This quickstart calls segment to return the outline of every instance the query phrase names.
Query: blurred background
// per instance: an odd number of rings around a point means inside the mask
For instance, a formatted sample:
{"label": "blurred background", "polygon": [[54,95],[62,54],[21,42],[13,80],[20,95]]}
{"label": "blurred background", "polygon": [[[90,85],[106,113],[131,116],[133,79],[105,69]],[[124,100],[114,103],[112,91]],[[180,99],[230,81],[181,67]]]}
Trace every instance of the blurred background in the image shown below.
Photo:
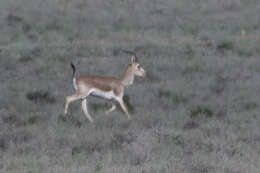
{"label": "blurred background", "polygon": [[[1,0],[0,7],[0,172],[11,172],[44,172],[102,172],[106,173],[113,172],[162,173],[166,172],[187,173],[209,173],[213,172],[238,173],[257,173],[260,169],[260,119],[259,115],[260,67],[260,1],[254,0],[125,0]],[[74,93],[72,86],[72,72],[69,63],[74,62],[77,68],[77,75],[90,74],[119,77],[123,74],[130,61],[130,56],[121,52],[122,49],[136,52],[140,63],[147,72],[146,79],[135,78],[135,84],[127,89],[125,100],[133,118],[129,122],[118,106],[116,111],[108,115],[104,113],[112,104],[108,101],[92,97],[88,98],[88,109],[94,120],[94,124],[90,123],[83,114],[80,100],[70,104],[68,118],[63,118],[65,97]]]}

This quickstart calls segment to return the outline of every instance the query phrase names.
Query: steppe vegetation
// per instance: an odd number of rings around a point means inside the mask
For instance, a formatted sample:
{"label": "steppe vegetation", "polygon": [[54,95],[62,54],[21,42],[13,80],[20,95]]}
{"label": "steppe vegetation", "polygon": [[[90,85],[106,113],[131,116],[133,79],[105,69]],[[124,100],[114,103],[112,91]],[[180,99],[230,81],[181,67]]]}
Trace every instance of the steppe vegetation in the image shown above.
{"label": "steppe vegetation", "polygon": [[[0,173],[47,173],[90,173],[95,172],[112,173],[169,173],[260,173],[260,167],[260,5],[260,0],[95,0],[0,0],[0,7],[0,140]],[[139,57],[139,61],[147,72],[146,79],[136,78],[135,84],[127,89],[125,99],[132,115],[132,121],[128,120],[119,108],[107,116],[104,111],[111,106],[111,102],[92,97],[88,101],[89,111],[95,121],[91,125],[82,112],[80,102],[75,102],[70,105],[68,117],[63,117],[65,97],[73,93],[72,82],[72,71],[69,64],[72,60],[77,67],[77,74],[94,74],[110,76],[121,76],[130,60],[128,55],[121,53],[122,49],[135,51]]]}

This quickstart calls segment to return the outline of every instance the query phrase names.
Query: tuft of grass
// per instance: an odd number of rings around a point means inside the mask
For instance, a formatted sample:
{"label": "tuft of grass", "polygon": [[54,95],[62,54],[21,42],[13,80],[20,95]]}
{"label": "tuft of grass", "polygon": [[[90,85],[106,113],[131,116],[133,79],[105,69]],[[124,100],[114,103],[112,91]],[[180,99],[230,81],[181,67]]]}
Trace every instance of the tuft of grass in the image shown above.
{"label": "tuft of grass", "polygon": [[85,145],[80,145],[72,147],[71,154],[74,157],[81,154],[85,154],[89,155],[94,153],[95,152],[100,152],[104,150],[104,148],[103,144],[96,142],[98,143],[89,143]]}
{"label": "tuft of grass", "polygon": [[197,165],[192,167],[191,169],[191,173],[206,173],[211,172],[215,169],[212,167],[207,165],[203,165],[199,164]]}
{"label": "tuft of grass", "polygon": [[189,54],[190,55],[194,53],[194,48],[192,47],[192,43],[190,42],[186,42],[184,45],[184,53]]}
{"label": "tuft of grass", "polygon": [[72,146],[71,155],[74,156],[81,153],[85,151],[85,150],[84,146],[74,146],[73,148]]}
{"label": "tuft of grass", "polygon": [[198,105],[190,111],[190,117],[192,118],[196,118],[202,116],[204,116],[210,118],[212,117],[214,113],[213,112],[209,107],[205,106]]}
{"label": "tuft of grass", "polygon": [[37,47],[31,50],[26,51],[22,53],[22,56],[19,60],[19,62],[23,63],[27,63],[32,62],[35,58],[40,56],[41,54],[42,53],[40,48]]}
{"label": "tuft of grass", "polygon": [[30,117],[26,119],[22,119],[15,115],[7,115],[9,116],[4,116],[2,117],[2,121],[7,124],[18,127],[23,126],[27,126],[35,124],[37,124],[42,121],[43,118],[42,117],[37,115],[31,116]]}
{"label": "tuft of grass", "polygon": [[120,52],[120,49],[116,48],[115,47],[112,51],[113,56],[119,56]]}
{"label": "tuft of grass", "polygon": [[249,49],[245,48],[239,48],[237,51],[239,56],[247,56],[248,57],[253,56],[253,51]]}
{"label": "tuft of grass", "polygon": [[29,56],[25,56],[27,57],[22,57],[18,60],[21,62],[24,63],[32,62],[33,60],[33,58]]}
{"label": "tuft of grass", "polygon": [[198,73],[199,72],[203,72],[204,70],[202,65],[197,63],[190,65],[185,68],[183,72],[184,75],[189,74]]}
{"label": "tuft of grass", "polygon": [[8,148],[8,143],[6,139],[4,138],[6,137],[1,137],[0,135],[0,151],[6,151]]}
{"label": "tuft of grass", "polygon": [[158,93],[159,98],[170,98],[172,94],[171,95],[171,91],[163,89],[160,89]]}
{"label": "tuft of grass", "polygon": [[239,56],[243,56],[250,57],[255,55],[259,55],[259,50],[257,40],[251,39],[247,37],[243,37],[240,39],[238,39],[235,46],[236,46],[235,48]]}
{"label": "tuft of grass", "polygon": [[216,48],[218,49],[216,50],[233,50],[234,46],[234,43],[232,41],[228,40],[225,40],[221,41],[221,42],[217,44]]}
{"label": "tuft of grass", "polygon": [[248,111],[256,109],[258,106],[258,104],[256,102],[250,101],[245,103],[240,107],[242,107],[246,110]]}
{"label": "tuft of grass", "polygon": [[169,135],[164,136],[165,139],[163,139],[167,141],[165,142],[171,144],[172,143],[176,145],[177,146],[179,146],[183,148],[185,145],[185,141],[183,136],[181,135],[175,135],[177,136],[173,135],[175,136]]}
{"label": "tuft of grass", "polygon": [[102,104],[100,103],[90,103],[90,106],[94,113],[98,112],[100,110],[104,111],[105,110],[109,108],[109,107],[107,103]]}
{"label": "tuft of grass", "polygon": [[242,5],[241,0],[220,0],[219,2],[221,7],[225,10],[228,11],[239,11],[237,10],[241,9]]}
{"label": "tuft of grass", "polygon": [[67,123],[67,122],[71,124],[69,125],[72,125],[76,127],[76,128],[80,128],[82,126],[82,122],[76,119],[72,116],[67,116],[61,115],[58,117],[58,121],[62,122],[63,123]]}
{"label": "tuft of grass", "polygon": [[14,26],[15,24],[23,22],[23,18],[22,18],[19,16],[12,14],[8,14],[5,19],[8,25],[10,26]]}
{"label": "tuft of grass", "polygon": [[113,150],[120,150],[122,148],[123,144],[129,144],[135,141],[137,137],[135,136],[131,133],[124,134],[116,133],[118,134],[114,134],[109,144],[109,148],[111,148]]}
{"label": "tuft of grass", "polygon": [[199,124],[197,122],[193,121],[188,121],[188,122],[184,124],[183,128],[184,130],[188,130],[195,129],[199,127]]}
{"label": "tuft of grass", "polygon": [[31,30],[31,25],[27,24],[28,23],[23,23],[23,26],[22,27],[24,32],[27,33]]}
{"label": "tuft of grass", "polygon": [[169,90],[161,89],[159,89],[158,96],[160,98],[164,98],[171,99],[173,103],[178,104],[187,103],[188,99],[183,96],[179,94],[175,93],[173,93]]}
{"label": "tuft of grass", "polygon": [[216,73],[215,79],[211,87],[212,92],[217,93],[215,94],[220,94],[224,92],[222,91],[224,91],[226,87],[228,82],[228,78],[223,76],[219,71],[218,73]]}
{"label": "tuft of grass", "polygon": [[39,103],[41,102],[48,103],[52,104],[50,103],[55,103],[56,101],[56,99],[52,96],[50,95],[48,91],[32,91],[34,92],[29,92],[26,94],[26,98],[31,101],[35,103]]}
{"label": "tuft of grass", "polygon": [[96,164],[94,171],[96,172],[100,172],[103,168],[103,165],[101,161],[98,161]]}
{"label": "tuft of grass", "polygon": [[28,118],[25,122],[26,125],[31,125],[39,123],[41,119],[40,116],[35,116],[37,115],[33,116],[32,116]]}
{"label": "tuft of grass", "polygon": [[172,99],[175,104],[187,103],[188,101],[188,99],[183,96],[175,94],[175,95],[172,96]]}
{"label": "tuft of grass", "polygon": [[7,116],[2,116],[2,121],[7,124],[11,125],[15,125],[19,124],[21,120],[15,115],[9,115]]}

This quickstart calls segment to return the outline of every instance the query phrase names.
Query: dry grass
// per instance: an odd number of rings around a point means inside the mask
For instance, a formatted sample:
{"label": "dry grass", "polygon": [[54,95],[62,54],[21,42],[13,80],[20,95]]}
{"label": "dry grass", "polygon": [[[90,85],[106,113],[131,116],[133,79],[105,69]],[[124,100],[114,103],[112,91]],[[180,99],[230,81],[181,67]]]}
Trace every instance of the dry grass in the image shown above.
{"label": "dry grass", "polygon": [[[117,1],[48,0],[44,1],[36,0],[5,0],[0,2],[0,74],[1,78],[0,107],[0,172],[79,172],[129,172],[158,173],[170,172],[183,173],[209,173],[213,172],[238,173],[257,173],[260,169],[260,147],[259,123],[260,100],[258,96],[260,85],[259,54],[259,2],[255,0],[242,0],[178,1],[167,0],[151,1],[147,0],[135,1]],[[62,117],[65,97],[73,93],[71,77],[70,60],[75,63],[79,74],[95,74],[113,76],[120,76],[131,59],[119,51],[122,49],[135,50],[140,58],[140,62],[147,72],[147,78],[143,79],[136,78],[135,84],[127,89],[125,99],[132,114],[132,120],[128,121],[120,109],[108,115],[104,113],[111,103],[95,98],[89,98],[88,103],[90,113],[93,117],[95,124],[90,124],[82,112],[80,102],[70,104],[68,117]]]}

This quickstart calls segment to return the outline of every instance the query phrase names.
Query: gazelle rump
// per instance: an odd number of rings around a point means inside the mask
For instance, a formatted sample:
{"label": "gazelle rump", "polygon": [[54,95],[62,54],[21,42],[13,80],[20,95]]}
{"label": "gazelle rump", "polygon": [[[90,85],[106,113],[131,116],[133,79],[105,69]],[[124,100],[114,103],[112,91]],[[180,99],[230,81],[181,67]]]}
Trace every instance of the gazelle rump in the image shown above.
{"label": "gazelle rump", "polygon": [[[91,75],[75,77],[75,73],[76,69],[73,63],[70,64],[73,70],[73,75],[72,79],[74,88],[76,92],[75,94],[66,97],[66,102],[64,112],[65,116],[67,113],[68,107],[70,103],[77,100],[82,99],[82,108],[85,115],[91,123],[93,120],[88,112],[87,105],[87,97],[90,95],[101,97],[107,99],[113,99],[118,102],[129,120],[131,118],[127,108],[123,100],[124,92],[125,88],[133,84],[134,80],[134,76],[138,76],[145,77],[145,71],[140,65],[137,61],[137,57],[133,54],[131,61],[122,77],[117,78],[115,77],[95,76],[91,76]],[[116,106],[113,104],[111,108],[105,112],[107,114],[115,110]]]}

